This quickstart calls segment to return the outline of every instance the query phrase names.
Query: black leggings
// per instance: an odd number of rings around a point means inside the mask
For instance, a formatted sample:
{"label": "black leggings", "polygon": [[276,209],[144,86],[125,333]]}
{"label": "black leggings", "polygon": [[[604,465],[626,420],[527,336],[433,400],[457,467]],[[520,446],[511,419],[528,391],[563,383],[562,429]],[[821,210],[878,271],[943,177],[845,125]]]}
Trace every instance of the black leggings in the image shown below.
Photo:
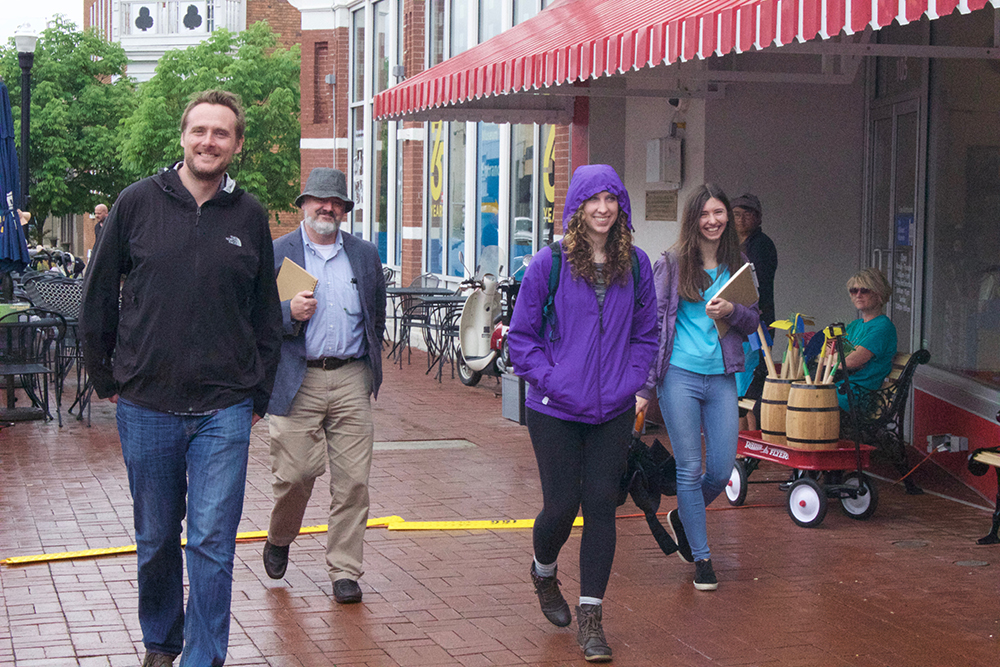
{"label": "black leggings", "polygon": [[616,544],[615,514],[619,485],[625,469],[635,412],[631,409],[604,423],[594,425],[560,419],[527,409],[526,421],[538,464],[543,496],[543,508],[536,518],[533,530],[534,556],[543,564],[554,563],[570,534],[573,522],[582,503],[584,522],[580,551],[581,596],[603,598],[610,575]]}

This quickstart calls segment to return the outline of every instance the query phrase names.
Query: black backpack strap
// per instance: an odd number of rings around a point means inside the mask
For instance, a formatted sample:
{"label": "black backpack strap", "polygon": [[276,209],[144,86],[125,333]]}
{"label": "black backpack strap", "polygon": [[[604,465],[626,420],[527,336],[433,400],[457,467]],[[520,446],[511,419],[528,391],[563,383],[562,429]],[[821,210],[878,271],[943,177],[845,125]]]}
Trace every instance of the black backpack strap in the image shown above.
{"label": "black backpack strap", "polygon": [[562,258],[561,244],[558,240],[548,245],[552,253],[552,262],[550,270],[548,285],[548,293],[547,298],[542,310],[542,320],[539,335],[544,336],[546,324],[550,323],[550,336],[552,340],[556,340],[558,336],[556,332],[557,327],[557,323],[554,306],[554,298],[559,284]]}
{"label": "black backpack strap", "polygon": [[635,311],[641,309],[644,305],[644,304],[640,297],[639,287],[640,279],[640,267],[637,253],[634,247],[631,251],[631,262],[634,292]]}

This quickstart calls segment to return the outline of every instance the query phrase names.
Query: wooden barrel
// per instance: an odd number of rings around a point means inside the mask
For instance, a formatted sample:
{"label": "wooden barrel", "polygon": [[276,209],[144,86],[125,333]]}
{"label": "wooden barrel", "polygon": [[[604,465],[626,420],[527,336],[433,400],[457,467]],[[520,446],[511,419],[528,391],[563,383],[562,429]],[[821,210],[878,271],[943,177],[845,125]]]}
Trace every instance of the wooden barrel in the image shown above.
{"label": "wooden barrel", "polygon": [[839,441],[840,413],[835,384],[808,384],[803,381],[797,381],[792,386],[788,395],[786,422],[786,443],[788,447],[803,450],[823,450],[836,449]]}
{"label": "wooden barrel", "polygon": [[784,445],[786,441],[786,406],[789,393],[793,381],[789,380],[767,377],[765,381],[761,402],[761,438],[767,442]]}

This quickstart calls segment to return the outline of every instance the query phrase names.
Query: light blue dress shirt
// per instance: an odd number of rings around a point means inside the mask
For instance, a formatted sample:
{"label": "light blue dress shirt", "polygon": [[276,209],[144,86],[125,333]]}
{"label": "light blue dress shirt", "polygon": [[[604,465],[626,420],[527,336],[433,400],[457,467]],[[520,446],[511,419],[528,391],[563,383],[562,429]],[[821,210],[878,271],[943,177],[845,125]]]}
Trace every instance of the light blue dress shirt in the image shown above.
{"label": "light blue dress shirt", "polygon": [[342,231],[338,231],[335,243],[327,246],[317,244],[309,239],[303,222],[300,227],[303,240],[306,271],[319,279],[313,295],[318,305],[305,331],[306,358],[312,360],[326,357],[347,358],[359,358],[365,355],[366,347],[363,317],[359,290],[349,259],[343,249]]}

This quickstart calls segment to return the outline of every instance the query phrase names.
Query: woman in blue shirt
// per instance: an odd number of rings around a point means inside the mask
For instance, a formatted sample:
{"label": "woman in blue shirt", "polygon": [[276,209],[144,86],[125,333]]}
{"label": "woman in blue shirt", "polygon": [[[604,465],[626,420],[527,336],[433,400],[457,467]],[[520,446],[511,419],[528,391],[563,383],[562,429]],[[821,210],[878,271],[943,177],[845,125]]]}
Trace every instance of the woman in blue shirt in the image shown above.
{"label": "woman in blue shirt", "polygon": [[[636,410],[645,411],[655,387],[677,465],[678,510],[668,513],[669,525],[682,559],[696,564],[695,588],[699,590],[715,590],[718,586],[708,547],[705,508],[722,492],[731,477],[738,439],[738,413],[735,373],[744,369],[743,340],[758,327],[759,313],[756,304],[747,307],[714,296],[747,259],[740,253],[738,236],[732,224],[732,210],[724,191],[708,183],[694,192],[686,202],[678,243],[658,259],[653,269],[656,292],[659,350],[645,387],[639,394]],[[720,340],[714,321],[723,320],[731,327]],[[705,470],[702,474],[702,432],[705,437]]]}
{"label": "woman in blue shirt", "polygon": [[[897,334],[894,324],[882,311],[891,294],[891,289],[885,276],[878,268],[866,268],[848,279],[847,286],[854,307],[859,311],[860,317],[847,325],[844,337],[853,348],[844,358],[852,390],[858,395],[858,389],[873,391],[879,390],[892,369],[892,362],[897,350]],[[848,407],[846,395],[838,392],[838,398],[842,409],[846,411]]]}

